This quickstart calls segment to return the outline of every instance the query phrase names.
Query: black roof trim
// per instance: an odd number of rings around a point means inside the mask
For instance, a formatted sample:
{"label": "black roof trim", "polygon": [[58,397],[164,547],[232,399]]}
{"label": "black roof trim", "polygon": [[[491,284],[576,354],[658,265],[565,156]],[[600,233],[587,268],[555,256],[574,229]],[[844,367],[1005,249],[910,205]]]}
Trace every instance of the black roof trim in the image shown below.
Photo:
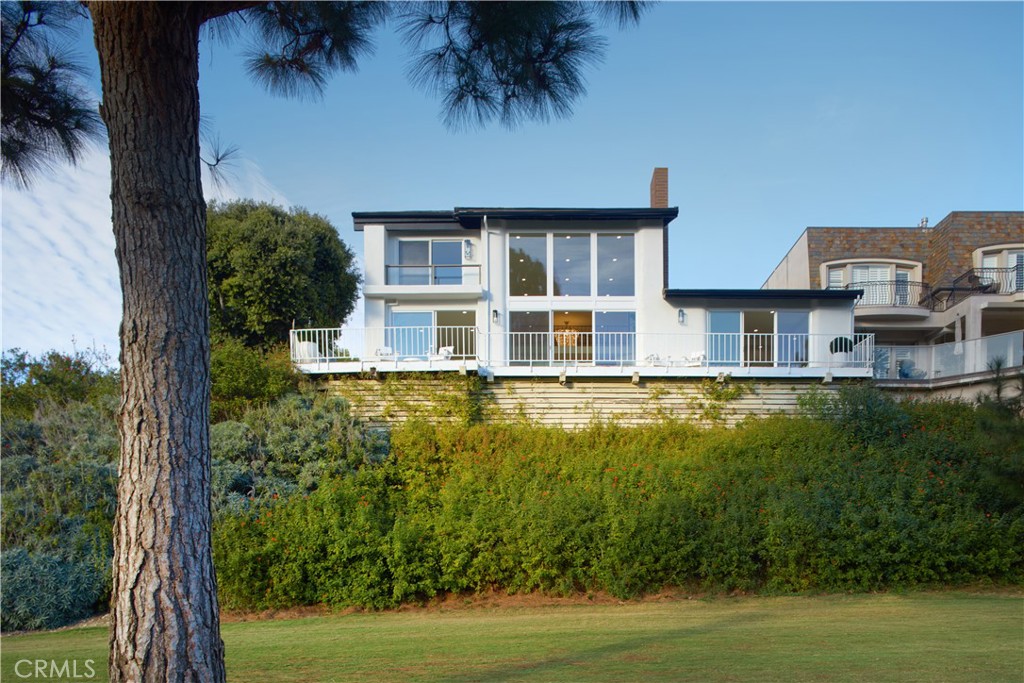
{"label": "black roof trim", "polygon": [[805,289],[666,289],[663,294],[666,299],[685,299],[766,300],[853,300],[863,297],[863,290],[855,289],[823,289],[817,290]]}
{"label": "black roof trim", "polygon": [[378,223],[400,224],[410,227],[420,224],[436,224],[440,222],[457,222],[466,229],[479,229],[484,217],[501,219],[522,220],[627,220],[658,219],[666,226],[678,216],[678,207],[664,208],[607,208],[603,209],[585,208],[477,208],[458,207],[450,211],[428,211],[424,210],[371,212],[353,212],[352,217],[357,231],[367,224]]}
{"label": "black roof trim", "polygon": [[678,207],[662,208],[479,208],[455,207],[456,218],[477,218],[520,219],[606,220],[660,219],[666,225],[678,216]]}

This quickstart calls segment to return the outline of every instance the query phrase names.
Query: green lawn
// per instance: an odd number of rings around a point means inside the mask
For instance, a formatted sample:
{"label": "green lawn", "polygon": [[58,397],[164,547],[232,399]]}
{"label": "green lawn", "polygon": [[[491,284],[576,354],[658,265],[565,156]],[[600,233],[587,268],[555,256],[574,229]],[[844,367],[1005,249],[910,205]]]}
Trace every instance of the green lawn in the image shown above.
{"label": "green lawn", "polygon": [[[918,681],[1021,682],[1024,678],[1024,597],[1018,594],[919,593],[820,597],[755,597],[527,608],[510,607],[412,611],[224,624],[229,680],[241,682],[314,681],[646,681]],[[106,680],[106,628],[85,628],[59,632],[3,637],[1,671],[3,680],[22,680],[13,671],[19,659],[78,660],[80,675],[86,659],[95,659],[96,680]]]}

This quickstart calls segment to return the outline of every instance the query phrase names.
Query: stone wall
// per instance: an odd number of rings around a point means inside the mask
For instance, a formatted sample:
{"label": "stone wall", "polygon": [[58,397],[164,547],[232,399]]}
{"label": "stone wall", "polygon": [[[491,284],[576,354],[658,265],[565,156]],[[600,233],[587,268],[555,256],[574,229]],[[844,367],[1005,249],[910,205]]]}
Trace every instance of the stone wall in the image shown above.
{"label": "stone wall", "polygon": [[952,212],[932,229],[928,257],[929,281],[934,287],[947,285],[973,267],[971,259],[973,251],[983,247],[1024,241],[1024,212]]}
{"label": "stone wall", "polygon": [[[807,240],[809,279],[812,288],[826,288],[828,283],[822,280],[820,267],[823,263],[840,259],[862,258],[867,259],[885,259],[898,258],[926,263],[929,254],[929,239],[931,230],[926,228],[841,228],[807,228]],[[927,263],[923,275],[924,281],[930,281]]]}
{"label": "stone wall", "polygon": [[987,212],[952,212],[932,228],[842,228],[816,227],[807,229],[807,240],[809,279],[812,288],[824,288],[828,283],[822,281],[820,267],[823,263],[839,259],[906,259],[923,263],[922,279],[934,288],[950,285],[952,281],[973,267],[971,259],[974,250],[987,246],[1024,241],[1024,212]]}

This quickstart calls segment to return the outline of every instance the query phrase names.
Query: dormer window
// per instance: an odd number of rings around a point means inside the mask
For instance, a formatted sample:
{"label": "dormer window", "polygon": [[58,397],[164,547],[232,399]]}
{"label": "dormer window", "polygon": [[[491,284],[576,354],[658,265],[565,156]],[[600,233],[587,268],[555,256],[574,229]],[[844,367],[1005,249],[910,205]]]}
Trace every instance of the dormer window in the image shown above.
{"label": "dormer window", "polygon": [[825,280],[829,289],[861,289],[865,293],[858,305],[869,306],[917,306],[922,296],[926,295],[926,286],[920,280],[921,265],[913,262],[884,262],[845,261],[826,264]]}
{"label": "dormer window", "polygon": [[980,284],[990,288],[994,291],[1009,292],[1024,291],[1024,248],[1020,245],[1004,245],[978,250],[975,254],[975,262],[981,266],[976,271],[976,276]]}

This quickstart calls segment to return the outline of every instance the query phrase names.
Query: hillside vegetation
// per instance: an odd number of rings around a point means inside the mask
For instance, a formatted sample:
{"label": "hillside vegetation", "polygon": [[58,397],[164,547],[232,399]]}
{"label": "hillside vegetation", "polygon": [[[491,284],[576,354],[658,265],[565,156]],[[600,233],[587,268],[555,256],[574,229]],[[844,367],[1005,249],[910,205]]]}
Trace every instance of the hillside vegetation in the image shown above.
{"label": "hillside vegetation", "polygon": [[[523,424],[406,424],[371,431],[352,418],[343,400],[309,392],[250,400],[238,396],[211,429],[215,523],[214,548],[222,607],[254,609],[316,604],[386,608],[443,594],[493,590],[563,594],[601,590],[625,599],[672,585],[700,591],[839,592],[986,582],[1020,584],[1024,578],[1024,424],[1017,406],[991,400],[980,404],[899,402],[870,388],[848,387],[834,395],[811,396],[803,414],[744,421],[738,428],[701,428],[669,420],[632,429],[599,422],[578,432]],[[50,628],[104,609],[109,589],[110,534],[116,472],[116,375],[82,357],[49,356],[36,360],[8,353],[4,358],[3,451],[3,629]]]}

